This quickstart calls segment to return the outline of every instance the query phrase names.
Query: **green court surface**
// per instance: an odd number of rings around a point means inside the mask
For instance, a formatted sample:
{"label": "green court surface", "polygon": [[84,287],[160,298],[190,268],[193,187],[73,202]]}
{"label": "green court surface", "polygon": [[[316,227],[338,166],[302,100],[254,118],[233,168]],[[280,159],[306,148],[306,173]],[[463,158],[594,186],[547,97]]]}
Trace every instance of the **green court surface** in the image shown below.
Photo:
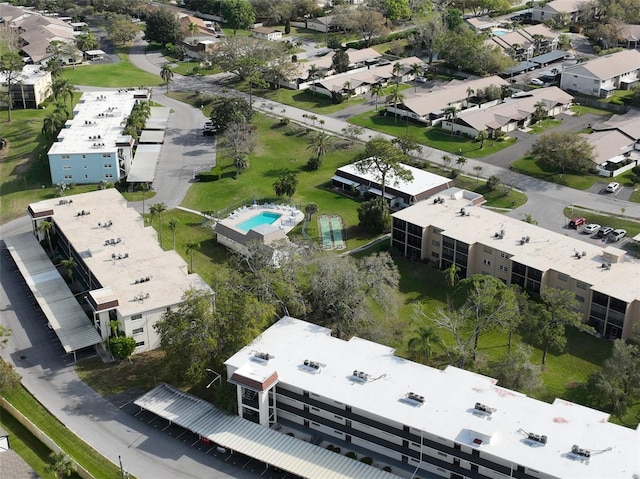
{"label": "green court surface", "polygon": [[334,249],[340,250],[346,248],[346,244],[343,235],[343,225],[341,217],[336,215],[330,216],[322,215],[318,217],[318,223],[322,247],[327,250]]}

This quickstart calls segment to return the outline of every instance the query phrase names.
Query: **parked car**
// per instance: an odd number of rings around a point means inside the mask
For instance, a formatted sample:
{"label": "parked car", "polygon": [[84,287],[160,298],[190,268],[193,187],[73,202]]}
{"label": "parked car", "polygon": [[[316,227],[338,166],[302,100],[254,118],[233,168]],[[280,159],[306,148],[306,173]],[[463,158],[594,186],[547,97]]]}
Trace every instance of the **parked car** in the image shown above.
{"label": "parked car", "polygon": [[605,189],[606,192],[610,193],[614,193],[618,191],[620,187],[620,184],[616,182],[610,182]]}
{"label": "parked car", "polygon": [[529,81],[529,84],[539,86],[544,86],[544,82],[540,79],[538,78],[534,78]]}
{"label": "parked car", "polygon": [[598,234],[598,237],[606,238],[608,234],[612,232],[613,230],[613,228],[606,226],[602,226],[598,231],[597,236]]}
{"label": "parked car", "polygon": [[218,129],[219,128],[210,121],[206,121],[204,126],[203,129],[203,135],[206,136],[213,136],[217,133]]}
{"label": "parked car", "polygon": [[626,230],[622,229],[615,229],[609,233],[607,237],[610,241],[614,242],[618,242],[618,241],[626,236]]}
{"label": "parked car", "polygon": [[578,217],[571,219],[569,222],[569,228],[578,229],[578,227],[586,223],[586,219],[582,217]]}
{"label": "parked car", "polygon": [[417,76],[417,82],[422,83],[426,83],[427,81],[426,77],[419,76],[418,78]]}
{"label": "parked car", "polygon": [[586,234],[593,234],[597,232],[601,227],[601,225],[597,224],[589,224],[584,227],[583,232]]}

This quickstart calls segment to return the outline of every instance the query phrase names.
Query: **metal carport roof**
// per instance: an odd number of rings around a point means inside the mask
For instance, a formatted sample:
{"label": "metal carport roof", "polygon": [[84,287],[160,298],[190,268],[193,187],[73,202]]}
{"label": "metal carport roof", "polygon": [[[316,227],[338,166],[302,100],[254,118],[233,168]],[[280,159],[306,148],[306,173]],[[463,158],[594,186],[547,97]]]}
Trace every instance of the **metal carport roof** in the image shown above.
{"label": "metal carport roof", "polygon": [[139,144],[161,144],[164,142],[164,138],[165,130],[150,130],[144,129],[141,133],[139,140],[138,139]]}
{"label": "metal carport roof", "polygon": [[145,130],[165,130],[168,125],[169,116],[172,110],[168,107],[151,107],[151,111],[150,116],[147,120],[145,124]]}
{"label": "metal carport roof", "polygon": [[241,418],[223,413],[208,402],[178,390],[166,384],[162,383],[133,402],[134,404],[218,444],[304,478],[331,479],[363,478],[372,479],[400,479],[394,475],[352,459]]}
{"label": "metal carport roof", "polygon": [[4,238],[5,243],[19,270],[33,294],[37,302],[59,339],[65,351],[69,353],[101,343],[102,339],[58,272],[32,233],[28,232]]}
{"label": "metal carport roof", "polygon": [[161,150],[161,145],[153,144],[146,145],[138,145],[136,151],[131,168],[127,176],[127,182],[152,182],[155,176],[155,173]]}
{"label": "metal carport roof", "polygon": [[569,56],[568,52],[561,50],[555,50],[550,52],[531,58],[530,62],[536,63],[541,65],[545,65],[549,63],[563,59]]}

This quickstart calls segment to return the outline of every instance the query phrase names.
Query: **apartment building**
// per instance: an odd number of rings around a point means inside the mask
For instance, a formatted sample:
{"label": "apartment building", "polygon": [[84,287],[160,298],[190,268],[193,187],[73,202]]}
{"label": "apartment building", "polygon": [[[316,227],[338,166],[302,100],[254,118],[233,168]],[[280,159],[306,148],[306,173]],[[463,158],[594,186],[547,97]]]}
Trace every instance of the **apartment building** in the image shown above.
{"label": "apartment building", "polygon": [[74,259],[77,264],[74,273],[85,289],[82,300],[89,308],[95,326],[104,341],[110,335],[111,321],[117,321],[119,329],[127,336],[136,339],[136,352],[146,351],[160,347],[160,339],[153,326],[167,310],[179,307],[184,293],[190,289],[212,290],[199,275],[188,273],[188,265],[175,250],[166,251],[159,245],[155,229],[144,225],[144,219],[134,208],[129,208],[125,199],[115,188],[41,201],[30,205],[27,210],[31,220],[33,234],[41,241],[45,239],[45,233],[39,230],[39,225],[45,220],[52,222],[51,240],[61,256]]}
{"label": "apartment building", "polygon": [[134,140],[131,136],[122,134],[124,123],[137,101],[149,99],[149,90],[129,90],[124,89],[116,91],[94,92],[84,93],[74,109],[72,117],[67,121],[49,150],[48,155],[52,183],[97,183],[104,181],[115,183],[127,175],[132,165]]}
{"label": "apartment building", "polygon": [[640,262],[604,239],[592,239],[588,242],[550,231],[473,205],[468,192],[454,188],[441,192],[438,198],[422,202],[392,214],[392,236],[391,243],[393,250],[409,258],[428,261],[443,270],[455,264],[460,270],[461,279],[473,274],[487,274],[498,278],[507,284],[516,284],[531,293],[539,293],[542,286],[571,290],[576,295],[584,320],[604,337],[612,339],[630,337],[634,323],[640,322]]}
{"label": "apartment building", "polygon": [[228,380],[236,385],[239,416],[266,427],[283,424],[309,431],[324,444],[339,444],[345,453],[352,448],[373,455],[378,462],[390,464],[394,474],[406,477],[487,478],[551,479],[620,478],[637,479],[640,475],[637,453],[640,448],[640,432],[610,423],[608,414],[559,399],[550,404],[530,398],[523,394],[500,387],[495,379],[449,366],[443,371],[396,357],[392,348],[355,337],[347,341],[332,337],[330,329],[285,316],[225,362]]}

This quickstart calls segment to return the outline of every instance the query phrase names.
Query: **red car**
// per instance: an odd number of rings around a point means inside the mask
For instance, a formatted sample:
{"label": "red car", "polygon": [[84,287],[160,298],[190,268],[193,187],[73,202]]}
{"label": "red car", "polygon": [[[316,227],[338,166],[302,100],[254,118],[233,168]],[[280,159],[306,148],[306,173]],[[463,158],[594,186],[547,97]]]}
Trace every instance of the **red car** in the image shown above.
{"label": "red car", "polygon": [[582,217],[578,217],[570,220],[569,224],[569,228],[578,229],[578,227],[586,223],[586,219]]}

